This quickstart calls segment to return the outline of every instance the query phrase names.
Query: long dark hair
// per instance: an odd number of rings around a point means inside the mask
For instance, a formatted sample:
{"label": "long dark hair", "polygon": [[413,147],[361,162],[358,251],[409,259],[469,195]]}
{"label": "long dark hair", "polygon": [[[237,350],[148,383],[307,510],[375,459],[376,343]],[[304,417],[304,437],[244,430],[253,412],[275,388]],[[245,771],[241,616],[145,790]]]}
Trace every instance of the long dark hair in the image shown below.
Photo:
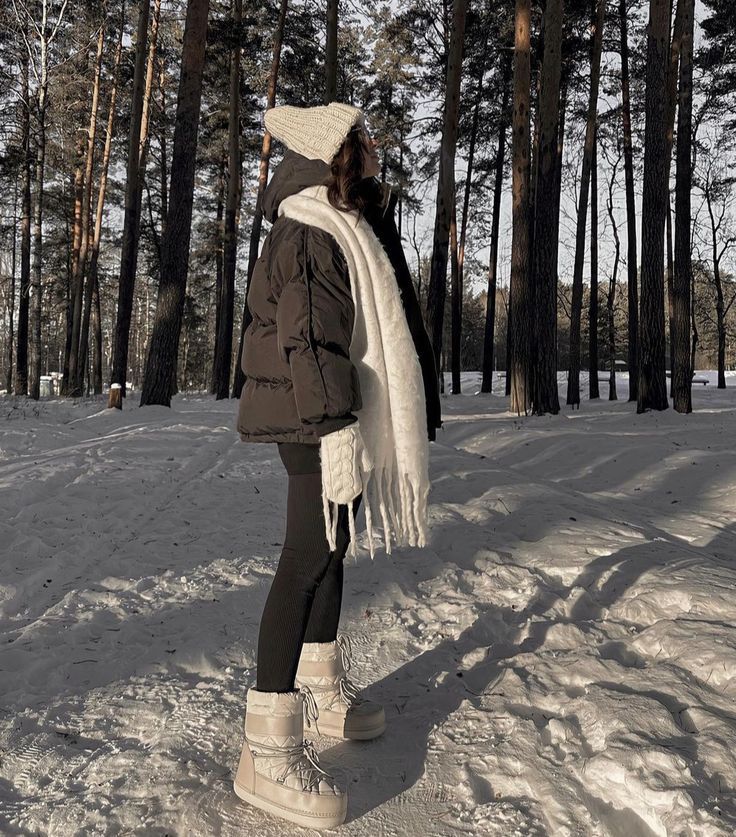
{"label": "long dark hair", "polygon": [[377,206],[381,211],[385,211],[391,196],[390,187],[375,177],[363,178],[363,150],[370,151],[367,135],[359,123],[350,130],[340,148],[331,161],[330,168],[331,175],[327,183],[327,196],[331,206],[344,211],[357,210],[360,218],[368,206]]}

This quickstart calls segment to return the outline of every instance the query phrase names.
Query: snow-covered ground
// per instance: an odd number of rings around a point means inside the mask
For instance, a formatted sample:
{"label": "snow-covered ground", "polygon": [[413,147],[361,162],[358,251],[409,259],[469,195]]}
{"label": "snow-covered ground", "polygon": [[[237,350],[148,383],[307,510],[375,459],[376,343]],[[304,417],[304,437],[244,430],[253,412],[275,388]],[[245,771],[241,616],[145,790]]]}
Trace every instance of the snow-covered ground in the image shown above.
{"label": "snow-covered ground", "polygon": [[[554,417],[515,418],[498,395],[476,395],[478,375],[464,375],[464,394],[443,398],[445,425],[431,449],[431,546],[348,562],[342,627],[353,639],[356,678],[387,706],[388,732],[374,743],[319,741],[324,762],[349,786],[349,818],[339,833],[364,837],[419,835],[734,835],[736,819],[736,378],[721,392],[712,385],[694,387],[694,414],[636,413],[619,379],[619,402],[588,402]],[[244,445],[234,432],[235,402],[179,395],[170,408],[138,408],[132,394],[122,411],[105,409],[105,400],[32,402],[0,395],[0,833],[11,835],[273,835],[310,833],[263,814],[236,799],[230,785],[240,751],[245,691],[253,683],[258,623],[283,538],[285,475],[275,445]]]}

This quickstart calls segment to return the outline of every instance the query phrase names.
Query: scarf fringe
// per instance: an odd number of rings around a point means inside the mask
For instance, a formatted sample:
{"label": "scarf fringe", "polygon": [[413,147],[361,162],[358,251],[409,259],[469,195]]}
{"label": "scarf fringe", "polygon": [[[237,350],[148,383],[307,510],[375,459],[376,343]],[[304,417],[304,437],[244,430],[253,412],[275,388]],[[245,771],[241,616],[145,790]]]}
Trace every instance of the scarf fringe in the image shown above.
{"label": "scarf fringe", "polygon": [[[381,528],[384,547],[387,554],[392,554],[392,546],[410,546],[423,547],[427,545],[428,536],[427,525],[427,505],[429,485],[422,491],[420,483],[404,473],[398,475],[390,466],[365,472],[361,469],[363,484],[362,501],[365,515],[368,549],[371,559],[375,558],[377,529]],[[325,523],[325,531],[330,550],[336,550],[339,505],[322,494]],[[357,560],[357,545],[355,517],[352,502],[347,504],[350,541],[348,554]],[[380,518],[381,526],[374,526],[375,518]]]}
{"label": "scarf fringe", "polygon": [[[393,547],[411,546],[426,547],[428,536],[426,520],[427,501],[429,486],[423,493],[418,483],[405,473],[398,475],[398,486],[395,471],[387,467],[364,474],[363,504],[365,513],[368,548],[371,559],[375,558],[377,529],[380,528],[385,551],[390,555]],[[350,555],[357,558],[357,547],[354,534],[354,519],[351,503],[349,505],[351,532]],[[380,526],[373,525],[377,517],[382,521]]]}

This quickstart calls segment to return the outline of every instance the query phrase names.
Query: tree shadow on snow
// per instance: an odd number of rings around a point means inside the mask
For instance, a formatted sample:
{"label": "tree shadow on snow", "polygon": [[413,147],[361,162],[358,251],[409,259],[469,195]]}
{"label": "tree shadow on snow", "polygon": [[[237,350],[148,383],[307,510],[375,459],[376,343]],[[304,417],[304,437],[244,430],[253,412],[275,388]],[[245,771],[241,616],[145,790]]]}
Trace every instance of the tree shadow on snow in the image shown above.
{"label": "tree shadow on snow", "polygon": [[[647,540],[592,559],[568,586],[548,577],[542,568],[526,562],[539,578],[537,588],[522,611],[485,602],[476,602],[477,619],[456,638],[448,638],[414,658],[372,686],[370,693],[385,703],[388,726],[387,734],[370,743],[342,742],[324,752],[325,761],[352,776],[349,822],[381,806],[402,804],[401,796],[419,782],[425,772],[432,734],[466,701],[479,708],[481,695],[490,692],[512,658],[542,649],[551,628],[557,624],[576,624],[584,633],[626,594],[646,572],[658,569],[668,575],[693,562],[718,563],[730,561],[736,546],[736,524],[719,531],[709,543],[698,548],[654,525],[638,525]],[[622,681],[598,683],[602,688],[657,699],[670,713],[682,735],[653,739],[653,743],[686,755],[692,782],[684,785],[697,808],[709,808],[708,797],[720,798],[722,816],[736,825],[736,803],[726,801],[721,789],[724,777],[708,774],[698,755],[697,731],[687,717],[687,706],[679,695],[638,689]],[[433,556],[446,554],[445,547],[452,548],[452,560],[461,570],[472,567],[476,556],[494,548],[488,531],[465,519],[443,525],[433,535],[431,560],[418,559],[417,583],[437,575],[443,563]],[[613,659],[624,667],[641,667],[646,662],[622,643],[605,643],[598,650],[603,659]],[[577,598],[564,614],[547,612],[574,594]],[[716,693],[693,674],[689,675],[706,694]],[[457,484],[452,491],[453,502],[468,502],[458,497]],[[513,636],[524,632],[524,638],[516,642]],[[509,554],[495,549],[503,560]],[[548,616],[531,622],[531,616]],[[463,661],[467,658],[473,663],[467,668]]]}

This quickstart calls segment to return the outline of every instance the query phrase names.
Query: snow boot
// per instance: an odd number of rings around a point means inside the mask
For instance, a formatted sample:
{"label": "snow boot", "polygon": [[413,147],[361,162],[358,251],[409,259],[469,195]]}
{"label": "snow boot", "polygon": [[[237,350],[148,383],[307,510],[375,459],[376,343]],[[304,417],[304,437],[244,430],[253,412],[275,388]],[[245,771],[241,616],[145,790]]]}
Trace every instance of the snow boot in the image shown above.
{"label": "snow boot", "polygon": [[[352,683],[347,674],[351,667],[351,645],[348,635],[341,635],[336,641],[322,643],[304,643],[296,676],[296,686],[308,686],[313,694],[319,711],[315,730],[320,734],[345,739],[365,740],[375,738],[383,733],[386,725],[384,709],[380,704],[361,698],[358,688]],[[306,722],[311,725],[309,717]]]}
{"label": "snow boot", "polygon": [[347,794],[319,764],[318,756],[311,742],[304,739],[304,709],[306,701],[309,722],[316,720],[318,714],[314,698],[307,690],[282,693],[257,691],[252,688],[248,690],[245,723],[245,739],[233,789],[238,797],[256,807],[299,825],[319,829],[334,828],[344,822],[347,810]]}

